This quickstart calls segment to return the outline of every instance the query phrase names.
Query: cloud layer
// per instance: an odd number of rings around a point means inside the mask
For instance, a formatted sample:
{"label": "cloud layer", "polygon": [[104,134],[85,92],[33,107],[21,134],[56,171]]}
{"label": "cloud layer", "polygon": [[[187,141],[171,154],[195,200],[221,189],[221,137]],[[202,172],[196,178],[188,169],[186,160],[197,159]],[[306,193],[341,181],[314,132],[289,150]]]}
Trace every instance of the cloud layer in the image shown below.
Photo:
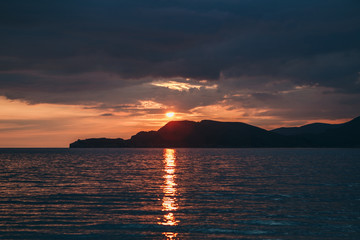
{"label": "cloud layer", "polygon": [[287,119],[336,118],[348,118],[360,114],[354,109],[360,109],[360,2],[356,0],[289,1],[285,0],[190,0],[174,1],[156,0],[152,1],[144,0],[119,1],[81,0],[46,1],[6,0],[0,2],[0,27],[2,34],[0,41],[0,94],[10,99],[20,99],[32,103],[78,104],[104,110],[103,116],[111,116],[120,110],[135,114],[156,112],[163,108],[146,108],[141,104],[145,101],[151,101],[156,104],[185,113],[194,113],[195,109],[221,105],[224,109],[244,111],[244,116],[257,109],[255,116],[269,116]]}

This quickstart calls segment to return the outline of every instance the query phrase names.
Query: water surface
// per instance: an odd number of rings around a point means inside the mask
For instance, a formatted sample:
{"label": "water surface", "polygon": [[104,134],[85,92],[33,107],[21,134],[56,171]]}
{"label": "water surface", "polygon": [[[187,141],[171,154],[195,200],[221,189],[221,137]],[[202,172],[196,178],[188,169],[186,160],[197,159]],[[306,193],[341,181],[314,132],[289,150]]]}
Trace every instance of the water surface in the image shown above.
{"label": "water surface", "polygon": [[0,149],[0,239],[275,239],[360,239],[360,149]]}

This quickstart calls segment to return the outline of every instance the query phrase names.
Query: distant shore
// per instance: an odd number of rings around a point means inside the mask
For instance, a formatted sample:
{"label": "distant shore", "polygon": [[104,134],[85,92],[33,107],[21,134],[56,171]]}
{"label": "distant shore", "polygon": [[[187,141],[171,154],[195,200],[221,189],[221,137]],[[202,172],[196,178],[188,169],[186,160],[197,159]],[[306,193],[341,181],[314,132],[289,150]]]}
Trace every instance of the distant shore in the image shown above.
{"label": "distant shore", "polygon": [[165,148],[169,147],[180,148],[282,148],[304,147],[307,148],[356,148],[360,147],[360,116],[350,121],[340,124],[334,124],[316,123],[294,128],[280,128],[269,131],[261,128],[244,123],[238,122],[222,122],[207,120],[203,120],[199,122],[189,121],[171,121],[156,131],[140,132],[126,140],[121,138],[112,139],[106,138],[93,138],[81,140],[80,139],[70,144],[70,148]]}

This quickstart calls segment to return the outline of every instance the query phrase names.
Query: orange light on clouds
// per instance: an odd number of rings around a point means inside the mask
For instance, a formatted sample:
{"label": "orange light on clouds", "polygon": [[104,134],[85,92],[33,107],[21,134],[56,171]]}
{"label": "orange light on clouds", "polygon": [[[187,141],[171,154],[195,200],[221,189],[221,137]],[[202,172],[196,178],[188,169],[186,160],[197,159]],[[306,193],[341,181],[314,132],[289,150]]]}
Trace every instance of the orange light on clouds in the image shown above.
{"label": "orange light on clouds", "polygon": [[[18,100],[11,100],[0,96],[0,147],[4,148],[9,147],[68,147],[68,144],[78,139],[107,137],[108,138],[120,138],[128,139],[133,135],[140,131],[148,131],[158,129],[166,124],[170,119],[198,121],[205,119],[221,121],[234,121],[243,122],[261,127],[270,130],[281,126],[290,127],[304,125],[313,122],[323,122],[335,124],[348,121],[351,119],[337,119],[333,120],[321,119],[296,120],[288,119],[282,119],[266,114],[272,109],[262,109],[254,108],[250,109],[238,108],[230,108],[227,100],[213,105],[201,106],[196,107],[187,111],[182,111],[174,105],[167,105],[149,100],[142,100],[135,104],[130,105],[122,111],[114,109],[97,109],[96,105],[92,107],[87,105],[41,104],[28,104],[27,102]],[[171,167],[168,174],[173,174]],[[177,109],[177,113],[169,110]],[[167,108],[169,112],[162,112]]]}
{"label": "orange light on clouds", "polygon": [[174,116],[176,114],[173,112],[167,112],[166,115],[169,119],[170,118]]}
{"label": "orange light on clouds", "polygon": [[[70,143],[78,139],[95,138],[103,137],[112,138],[116,138],[120,137],[126,139],[140,131],[148,131],[157,129],[166,124],[169,119],[164,116],[164,113],[150,114],[146,113],[134,116],[130,113],[125,111],[111,112],[113,114],[106,115],[104,111],[90,108],[89,106],[75,105],[49,104],[29,104],[23,101],[15,100],[10,100],[0,96],[0,147],[4,148],[15,147],[68,147]],[[141,102],[139,106],[145,110],[150,108],[159,109],[160,107],[148,101],[149,102]],[[140,113],[142,109],[139,109],[135,105],[134,110]]]}

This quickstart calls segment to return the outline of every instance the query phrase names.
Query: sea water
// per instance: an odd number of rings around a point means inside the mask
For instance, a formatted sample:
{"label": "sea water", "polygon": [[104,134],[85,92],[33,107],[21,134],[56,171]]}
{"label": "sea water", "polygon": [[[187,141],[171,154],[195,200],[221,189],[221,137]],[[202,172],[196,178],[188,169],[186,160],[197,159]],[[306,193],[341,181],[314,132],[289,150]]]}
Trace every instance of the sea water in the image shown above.
{"label": "sea water", "polygon": [[189,239],[304,239],[308,240],[339,239],[360,239],[360,149],[0,149],[0,239]]}

